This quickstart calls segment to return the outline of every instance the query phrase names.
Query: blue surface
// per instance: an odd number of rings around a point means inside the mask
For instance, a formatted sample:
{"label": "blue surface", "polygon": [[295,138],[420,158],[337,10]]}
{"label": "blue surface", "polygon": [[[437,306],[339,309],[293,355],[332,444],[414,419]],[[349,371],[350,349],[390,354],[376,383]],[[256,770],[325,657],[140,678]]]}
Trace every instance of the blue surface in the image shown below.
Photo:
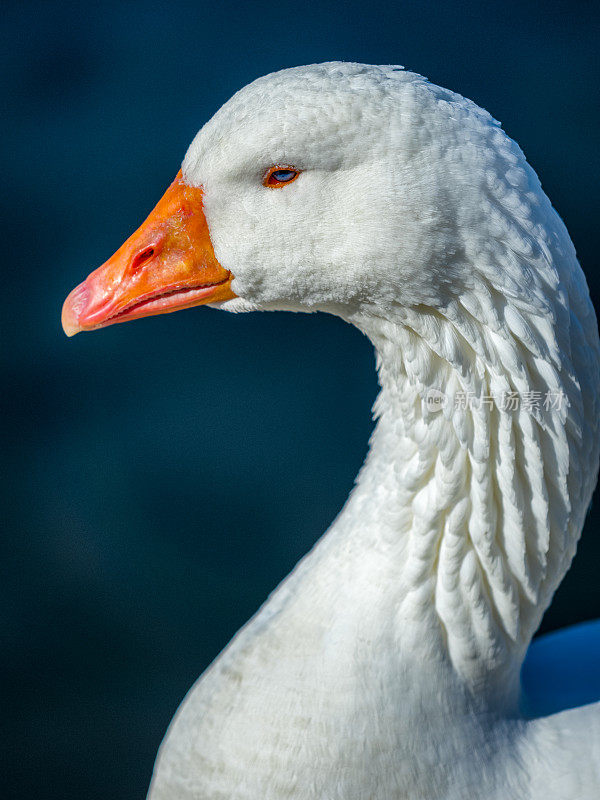
{"label": "blue surface", "polygon": [[600,619],[574,626],[539,637],[532,642],[522,668],[523,710],[528,717],[543,716],[590,703],[600,701]]}

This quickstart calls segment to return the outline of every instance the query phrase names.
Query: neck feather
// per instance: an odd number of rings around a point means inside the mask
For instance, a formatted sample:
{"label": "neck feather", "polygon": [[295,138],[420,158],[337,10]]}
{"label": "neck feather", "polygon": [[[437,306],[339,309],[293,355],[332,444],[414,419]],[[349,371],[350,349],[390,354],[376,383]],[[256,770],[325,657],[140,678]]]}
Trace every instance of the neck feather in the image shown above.
{"label": "neck feather", "polygon": [[[526,307],[508,306],[503,295],[486,287],[476,304],[450,303],[443,313],[426,308],[397,310],[394,322],[371,316],[354,321],[371,339],[376,347],[381,389],[374,411],[379,420],[372,439],[370,454],[358,480],[356,493],[378,518],[382,535],[396,540],[400,586],[399,635],[423,637],[422,621],[430,645],[439,648],[465,686],[474,693],[517,694],[520,667],[526,648],[573,557],[596,476],[598,452],[596,431],[597,365],[597,336],[594,325],[586,331],[566,312],[561,319],[562,337],[552,315],[530,313]],[[581,374],[587,366],[592,384],[582,388]]]}

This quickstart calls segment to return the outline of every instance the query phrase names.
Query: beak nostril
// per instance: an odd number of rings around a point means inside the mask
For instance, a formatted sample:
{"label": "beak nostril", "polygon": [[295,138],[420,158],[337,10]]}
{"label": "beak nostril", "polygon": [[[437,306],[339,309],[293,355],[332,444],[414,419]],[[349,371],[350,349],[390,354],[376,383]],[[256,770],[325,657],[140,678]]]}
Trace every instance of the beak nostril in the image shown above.
{"label": "beak nostril", "polygon": [[154,256],[155,252],[154,246],[150,246],[137,253],[132,262],[131,267],[132,271],[134,272],[141,268],[142,266]]}

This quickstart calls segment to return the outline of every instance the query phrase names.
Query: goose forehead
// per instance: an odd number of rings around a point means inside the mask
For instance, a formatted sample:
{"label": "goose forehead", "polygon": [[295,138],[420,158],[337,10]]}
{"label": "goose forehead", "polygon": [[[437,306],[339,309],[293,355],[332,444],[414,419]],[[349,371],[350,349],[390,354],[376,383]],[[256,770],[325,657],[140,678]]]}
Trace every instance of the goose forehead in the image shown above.
{"label": "goose forehead", "polygon": [[424,78],[396,67],[381,67],[357,64],[340,64],[332,62],[282,70],[259,78],[239,90],[220,110],[219,115],[228,112],[238,113],[261,106],[270,107],[274,104],[280,110],[285,105],[295,108],[309,106],[315,110],[327,113],[332,107],[339,111],[343,105],[356,101],[367,102],[371,100],[379,102],[387,95],[396,93],[403,84],[426,83]]}
{"label": "goose forehead", "polygon": [[[295,92],[288,87],[278,87],[278,90],[260,95],[256,91],[239,93],[221,108],[201,129],[190,146],[183,163],[183,172],[186,177],[198,169],[209,173],[226,163],[230,165],[254,165],[266,158],[271,164],[281,160],[301,167],[325,165],[336,166],[332,161],[339,160],[345,155],[364,155],[369,151],[370,140],[382,138],[383,126],[365,124],[369,110],[367,103],[356,94],[321,93],[318,103],[313,92],[302,86]],[[375,113],[382,115],[384,109],[377,109],[371,99],[371,119]]]}
{"label": "goose forehead", "polygon": [[370,138],[381,137],[387,129],[390,118],[398,109],[398,96],[402,85],[425,80],[419,76],[401,71],[397,68],[334,63],[287,69],[258,79],[243,88],[222,106],[197,134],[189,149],[183,166],[184,176],[193,172],[199,165],[208,170],[212,162],[219,163],[225,156],[228,160],[255,159],[268,153],[274,158],[286,152],[312,159],[338,151],[356,151],[356,138],[361,138],[360,152],[367,152]]}
{"label": "goose forehead", "polygon": [[[188,149],[183,165],[184,178],[193,184],[222,169],[224,164],[242,169],[265,160],[283,160],[298,166],[336,166],[335,159],[348,163],[367,159],[370,151],[387,145],[387,152],[411,154],[434,141],[453,140],[455,147],[462,147],[467,140],[487,138],[497,124],[486,111],[459,95],[430,83],[424,77],[396,68],[334,62],[284,70],[258,79],[237,92],[201,129]],[[396,139],[394,148],[389,148],[390,135]]]}

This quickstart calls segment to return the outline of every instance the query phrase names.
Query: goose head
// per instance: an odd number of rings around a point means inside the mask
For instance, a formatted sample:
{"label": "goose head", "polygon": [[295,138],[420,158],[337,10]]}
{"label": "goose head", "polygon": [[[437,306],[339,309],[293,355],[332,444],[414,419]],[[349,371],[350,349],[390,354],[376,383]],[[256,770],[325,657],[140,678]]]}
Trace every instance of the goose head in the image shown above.
{"label": "goose head", "polygon": [[[511,189],[493,138],[499,136],[516,161],[520,154],[487,113],[464,99],[400,68],[333,63],[285,70],[257,80],[231,98],[198,133],[188,151],[177,179],[141,229],[105,264],[72,293],[64,307],[65,331],[70,334],[152,314],[208,303],[233,311],[261,309],[323,310],[354,318],[370,313],[389,314],[396,307],[441,307],[473,285],[472,265],[465,256],[465,230],[470,222],[476,228],[485,217],[487,183],[499,179]],[[526,183],[530,176],[514,173],[512,180]]]}

